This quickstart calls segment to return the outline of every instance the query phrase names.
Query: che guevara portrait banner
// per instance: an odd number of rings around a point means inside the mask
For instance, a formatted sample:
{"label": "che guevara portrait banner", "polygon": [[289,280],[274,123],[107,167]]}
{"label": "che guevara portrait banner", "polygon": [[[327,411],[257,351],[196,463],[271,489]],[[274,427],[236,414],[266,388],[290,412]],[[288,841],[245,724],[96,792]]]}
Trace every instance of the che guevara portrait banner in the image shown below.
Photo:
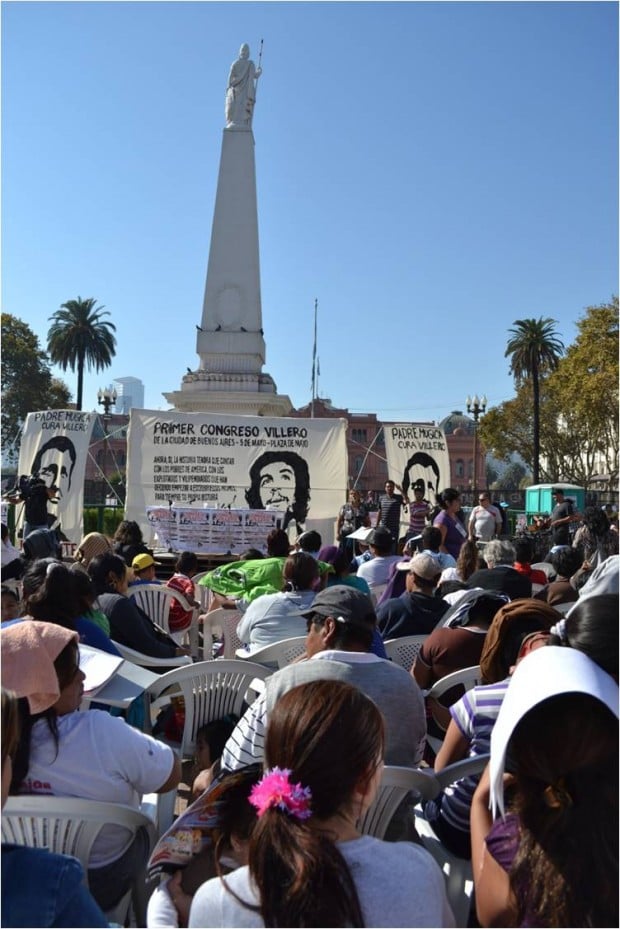
{"label": "che guevara portrait banner", "polygon": [[335,518],[345,497],[347,482],[346,421],[339,419],[276,418],[131,409],[128,436],[126,518],[135,520],[148,530],[147,507],[174,508],[245,509],[278,511],[284,514],[283,528],[293,521],[300,530],[308,519]]}

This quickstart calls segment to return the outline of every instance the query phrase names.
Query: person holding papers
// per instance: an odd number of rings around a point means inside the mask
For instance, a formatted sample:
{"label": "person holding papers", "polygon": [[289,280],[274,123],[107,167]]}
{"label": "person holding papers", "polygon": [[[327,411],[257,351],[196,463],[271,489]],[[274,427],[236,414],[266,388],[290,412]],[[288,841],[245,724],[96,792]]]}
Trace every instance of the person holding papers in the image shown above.
{"label": "person holding papers", "polygon": [[[2,657],[3,685],[27,700],[20,701],[22,716],[20,738],[14,761],[10,794],[43,794],[125,804],[137,809],[142,795],[153,791],[163,793],[176,787],[180,780],[182,765],[170,747],[140,732],[121,719],[97,710],[78,711],[83,697],[85,676],[79,665],[78,636],[76,632],[52,623],[26,620],[2,630],[0,641]],[[112,909],[128,889],[135,875],[145,864],[148,851],[148,835],[140,829],[132,840],[126,829],[111,825],[104,828],[93,844],[88,872],[89,889],[103,911]]]}

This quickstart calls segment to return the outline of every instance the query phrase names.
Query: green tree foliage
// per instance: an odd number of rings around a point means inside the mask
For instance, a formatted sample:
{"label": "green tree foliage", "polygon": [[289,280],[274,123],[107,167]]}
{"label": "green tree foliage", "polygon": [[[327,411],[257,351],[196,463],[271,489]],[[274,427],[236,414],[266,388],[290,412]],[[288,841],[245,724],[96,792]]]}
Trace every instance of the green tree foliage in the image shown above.
{"label": "green tree foliage", "polygon": [[40,410],[66,408],[71,400],[70,390],[64,382],[52,377],[48,355],[41,349],[38,338],[27,324],[11,314],[3,313],[1,317],[2,364],[1,373],[2,407],[1,415],[2,429],[2,447],[9,446],[16,440],[20,427],[29,412]]}
{"label": "green tree foliage", "polygon": [[92,298],[84,300],[80,297],[65,303],[50,319],[52,325],[48,333],[48,349],[51,359],[63,369],[77,370],[77,391],[76,406],[78,410],[82,409],[84,367],[93,368],[97,371],[103,370],[110,365],[116,349],[115,328],[114,324],[101,318],[110,314],[101,307],[95,307],[96,300]]}
{"label": "green tree foliage", "polygon": [[540,317],[539,319],[530,318],[515,321],[514,327],[508,331],[513,334],[508,342],[504,357],[510,357],[510,371],[518,388],[526,381],[531,382],[533,406],[532,429],[533,454],[532,467],[534,484],[539,484],[540,458],[540,381],[545,374],[555,369],[564,349],[564,345],[558,338],[553,319]]}
{"label": "green tree foliage", "polygon": [[619,313],[618,297],[614,295],[610,303],[588,307],[584,316],[577,322],[578,336],[549,380],[550,399],[562,410],[564,432],[581,437],[584,470],[591,476],[594,468],[594,461],[602,457],[605,462],[605,472],[614,477],[618,476],[618,460],[619,438],[618,431],[619,407],[618,403],[619,361],[618,351]]}
{"label": "green tree foliage", "polygon": [[505,492],[515,492],[520,489],[526,475],[526,469],[519,462],[513,462],[508,466],[499,479],[497,483],[497,488]]}
{"label": "green tree foliage", "polygon": [[[518,453],[525,462],[528,470],[532,474],[535,455],[532,424],[533,390],[531,382],[523,382],[518,389],[514,398],[488,410],[479,423],[479,436],[485,447],[496,457],[506,462],[514,452]],[[546,383],[544,380],[540,386],[540,455],[545,463],[548,458],[548,440],[550,435],[555,436],[557,431],[554,426],[554,415],[549,403]],[[553,478],[548,473],[548,467],[539,468],[540,478],[546,480],[558,479],[556,474]]]}
{"label": "green tree foliage", "polygon": [[[578,335],[553,370],[539,378],[539,413],[540,417],[539,452],[540,458],[539,481],[565,481],[589,487],[597,470],[596,459],[602,455],[606,461],[606,472],[614,477],[618,475],[618,300],[614,297],[610,303],[587,308],[584,317],[577,323]],[[532,382],[522,377],[514,398],[488,411],[478,427],[481,440],[496,457],[506,460],[512,452],[518,452],[533,473],[535,454],[532,414],[534,403]]]}

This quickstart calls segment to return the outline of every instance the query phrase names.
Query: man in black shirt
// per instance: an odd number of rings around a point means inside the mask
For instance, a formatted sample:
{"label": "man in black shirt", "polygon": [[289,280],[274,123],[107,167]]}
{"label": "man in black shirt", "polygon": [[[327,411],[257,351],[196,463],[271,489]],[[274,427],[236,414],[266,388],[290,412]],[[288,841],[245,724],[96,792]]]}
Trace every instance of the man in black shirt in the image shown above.
{"label": "man in black shirt", "polygon": [[395,488],[401,490],[400,486],[396,485],[391,479],[385,482],[385,494],[380,497],[379,502],[379,511],[376,526],[384,525],[390,532],[393,540],[392,553],[396,555],[400,531],[400,522],[401,508],[406,505],[406,501],[402,495],[394,493]]}
{"label": "man in black shirt", "polygon": [[559,488],[552,489],[552,495],[555,504],[552,511],[549,524],[553,534],[553,545],[571,545],[569,527],[569,523],[579,520],[579,516],[574,511],[572,501],[565,499],[563,490]]}
{"label": "man in black shirt", "polygon": [[8,501],[12,503],[25,502],[23,538],[25,538],[32,532],[38,529],[48,529],[48,512],[47,507],[48,501],[55,499],[58,488],[52,484],[49,488],[42,479],[37,477],[32,477],[20,480],[18,493],[8,497]]}

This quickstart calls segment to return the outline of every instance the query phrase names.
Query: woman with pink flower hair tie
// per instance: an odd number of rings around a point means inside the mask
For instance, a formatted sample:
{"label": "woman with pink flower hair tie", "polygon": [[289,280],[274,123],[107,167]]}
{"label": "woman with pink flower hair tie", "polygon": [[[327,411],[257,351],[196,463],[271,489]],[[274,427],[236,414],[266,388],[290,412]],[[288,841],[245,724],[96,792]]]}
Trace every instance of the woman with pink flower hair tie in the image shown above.
{"label": "woman with pink flower hair tie", "polygon": [[443,875],[434,860],[421,846],[406,842],[386,842],[360,833],[357,824],[374,799],[382,775],[384,743],[384,721],[376,705],[356,688],[332,679],[299,685],[282,696],[273,709],[265,737],[265,774],[249,795],[258,816],[250,838],[248,866],[205,882],[194,895],[188,927],[334,926],[389,927],[455,926],[453,915],[447,902]]}

